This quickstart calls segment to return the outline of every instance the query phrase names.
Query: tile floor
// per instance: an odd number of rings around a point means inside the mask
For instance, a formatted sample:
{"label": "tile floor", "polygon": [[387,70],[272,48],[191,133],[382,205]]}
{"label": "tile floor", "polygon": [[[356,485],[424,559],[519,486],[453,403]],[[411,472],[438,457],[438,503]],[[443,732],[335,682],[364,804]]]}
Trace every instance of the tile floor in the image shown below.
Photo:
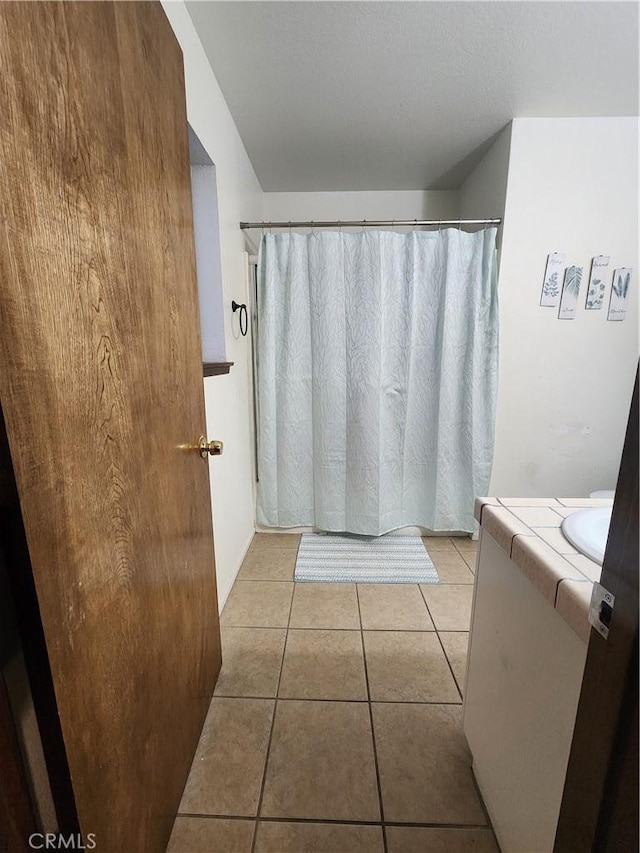
{"label": "tile floor", "polygon": [[221,617],[223,665],[168,848],[171,853],[490,853],[499,852],[472,775],[471,758],[461,730],[463,685],[471,607],[476,544],[469,539],[430,538],[425,541],[440,576],[440,585],[328,584],[294,584],[293,573],[299,537],[287,534],[256,534]]}

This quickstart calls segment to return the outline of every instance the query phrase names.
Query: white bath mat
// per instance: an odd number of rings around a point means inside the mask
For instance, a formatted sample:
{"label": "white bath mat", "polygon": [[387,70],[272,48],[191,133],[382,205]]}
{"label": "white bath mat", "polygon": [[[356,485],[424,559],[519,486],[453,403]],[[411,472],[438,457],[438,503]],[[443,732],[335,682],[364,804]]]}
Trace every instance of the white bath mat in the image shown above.
{"label": "white bath mat", "polygon": [[379,537],[364,537],[330,534],[302,534],[295,567],[294,580],[298,582],[412,583],[439,583],[437,572],[420,536],[389,534]]}

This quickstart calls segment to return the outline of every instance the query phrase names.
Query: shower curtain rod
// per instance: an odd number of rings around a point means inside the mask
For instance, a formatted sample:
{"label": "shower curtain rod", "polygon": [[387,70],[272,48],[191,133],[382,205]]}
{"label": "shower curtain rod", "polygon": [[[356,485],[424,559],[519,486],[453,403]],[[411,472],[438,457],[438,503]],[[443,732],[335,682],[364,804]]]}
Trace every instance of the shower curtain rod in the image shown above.
{"label": "shower curtain rod", "polygon": [[468,225],[500,225],[502,220],[498,218],[490,219],[452,219],[430,220],[367,220],[333,221],[247,222],[239,222],[240,229],[244,230],[251,229],[258,229],[265,230],[275,228],[283,229],[294,228],[312,228],[361,227],[437,227],[453,225],[457,226]]}

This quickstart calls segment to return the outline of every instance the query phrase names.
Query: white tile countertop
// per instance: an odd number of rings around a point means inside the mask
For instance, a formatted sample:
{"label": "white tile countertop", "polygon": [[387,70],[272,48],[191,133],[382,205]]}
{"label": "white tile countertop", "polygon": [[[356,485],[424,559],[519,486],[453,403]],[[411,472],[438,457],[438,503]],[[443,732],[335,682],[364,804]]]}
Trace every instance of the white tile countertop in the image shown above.
{"label": "white tile countertop", "polygon": [[588,643],[591,628],[588,618],[593,583],[600,580],[601,566],[578,552],[565,538],[560,528],[565,517],[585,507],[611,506],[613,500],[581,498],[505,498],[481,497],[475,501],[475,517],[482,527],[505,551],[513,562],[558,612],[577,635]]}

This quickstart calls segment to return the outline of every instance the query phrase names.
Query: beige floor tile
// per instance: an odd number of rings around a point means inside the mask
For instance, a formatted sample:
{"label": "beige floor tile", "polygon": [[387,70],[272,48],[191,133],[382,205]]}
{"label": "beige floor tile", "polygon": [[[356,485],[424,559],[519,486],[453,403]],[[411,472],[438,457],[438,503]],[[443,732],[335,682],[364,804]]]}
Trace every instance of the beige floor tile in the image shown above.
{"label": "beige floor tile", "polygon": [[294,584],[285,582],[257,581],[236,581],[230,593],[220,619],[220,625],[242,627],[287,627],[290,607]]}
{"label": "beige floor tile", "polygon": [[456,551],[452,541],[449,537],[439,536],[423,536],[422,539],[428,552],[437,551]]}
{"label": "beige floor tile", "polygon": [[238,576],[238,580],[256,580],[293,581],[296,558],[295,550],[288,548],[265,547],[258,550],[251,551],[246,555]]}
{"label": "beige floor tile", "polygon": [[422,584],[421,588],[425,597],[430,613],[437,630],[442,631],[468,631],[470,627],[471,612],[473,595],[473,585],[432,585]]}
{"label": "beige floor tile", "polygon": [[474,784],[471,767],[471,757],[462,729],[462,707],[455,705],[413,704],[374,704],[372,708],[385,819],[391,822],[405,822],[484,825],[486,821],[483,809]]}
{"label": "beige floor tile", "polygon": [[474,580],[474,576],[465,560],[461,554],[457,552],[434,552],[432,559],[438,573],[440,583],[447,584],[473,584]]}
{"label": "beige floor tile", "polygon": [[261,814],[270,817],[345,821],[379,821],[380,817],[372,737],[368,705],[363,703],[296,701],[278,700],[266,776]]}
{"label": "beige floor tile", "polygon": [[316,630],[299,630],[291,629],[288,633],[279,693],[280,698],[309,699],[368,700],[361,635],[359,631]]}
{"label": "beige floor tile", "polygon": [[454,674],[461,693],[464,691],[464,685],[469,636],[468,632],[439,632],[439,636]]}
{"label": "beige floor tile", "polygon": [[452,542],[457,550],[462,553],[472,552],[473,553],[477,552],[479,544],[479,540],[474,540],[467,536],[462,537],[456,537],[452,538]]}
{"label": "beige floor tile", "polygon": [[309,823],[259,822],[256,839],[255,853],[383,853],[384,847],[381,826]]}
{"label": "beige floor tile", "polygon": [[460,703],[461,698],[436,633],[418,632],[374,632],[364,631],[364,640],[371,701]]}
{"label": "beige floor tile", "polygon": [[290,628],[360,629],[360,623],[356,590],[356,585],[349,583],[297,583],[295,587],[291,615]]}
{"label": "beige floor tile", "polygon": [[277,533],[256,533],[251,543],[250,549],[271,548],[269,547],[280,548],[285,548],[297,550],[299,546],[301,535],[289,533]]}
{"label": "beige floor tile", "polygon": [[477,555],[478,551],[461,551],[460,553],[466,564],[472,573],[475,575],[476,569]]}
{"label": "beige floor tile", "polygon": [[215,690],[215,695],[232,696],[276,697],[278,682],[284,652],[286,628],[247,628],[222,626],[221,630],[222,646],[222,667]]}
{"label": "beige floor tile", "polygon": [[358,595],[363,630],[398,630],[433,631],[434,627],[418,586],[414,584],[358,584]]}
{"label": "beige floor tile", "polygon": [[262,699],[216,698],[212,701],[186,785],[179,811],[183,813],[247,816],[256,816],[274,706],[274,701]]}
{"label": "beige floor tile", "polygon": [[175,822],[169,844],[166,853],[251,853],[255,821],[251,820],[239,820],[204,818],[178,817]]}
{"label": "beige floor tile", "polygon": [[487,829],[404,827],[393,827],[386,828],[388,848],[389,853],[437,853],[500,853],[491,830]]}

